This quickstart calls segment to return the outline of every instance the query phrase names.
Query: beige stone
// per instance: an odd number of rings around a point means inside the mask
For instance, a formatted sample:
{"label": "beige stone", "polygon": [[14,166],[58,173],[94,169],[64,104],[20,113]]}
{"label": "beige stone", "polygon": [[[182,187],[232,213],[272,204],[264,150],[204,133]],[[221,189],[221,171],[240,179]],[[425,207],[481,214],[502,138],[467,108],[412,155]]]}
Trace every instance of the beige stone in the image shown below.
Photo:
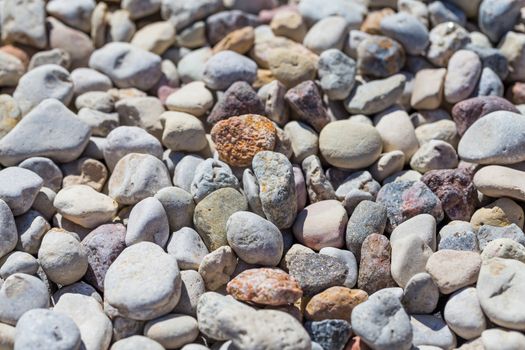
{"label": "beige stone", "polygon": [[162,22],[157,22],[146,25],[136,32],[131,41],[132,44],[145,50],[150,51],[159,55],[165,52],[176,40],[176,34],[175,27],[170,21],[166,21]]}
{"label": "beige stone", "polygon": [[293,40],[297,42],[302,42],[307,32],[307,28],[304,22],[302,16],[298,12],[294,11],[287,10],[283,10],[276,13],[271,22],[270,26],[273,32],[277,36],[281,36],[286,37]]}
{"label": "beige stone", "polygon": [[439,69],[423,69],[418,72],[415,77],[413,90],[411,98],[411,106],[416,109],[435,109],[440,106],[443,98],[443,93],[444,81],[447,71],[444,67]]}
{"label": "beige stone", "polygon": [[479,191],[485,195],[492,197],[508,197],[522,201],[525,201],[525,172],[498,165],[490,165],[479,170],[475,175],[473,181]]}
{"label": "beige stone", "polygon": [[162,137],[162,143],[168,148],[173,151],[183,151],[194,152],[199,151],[206,147],[208,143],[206,138],[206,134],[203,123],[197,118],[190,114],[181,112],[170,112],[162,113],[161,118],[165,120],[165,125]]}

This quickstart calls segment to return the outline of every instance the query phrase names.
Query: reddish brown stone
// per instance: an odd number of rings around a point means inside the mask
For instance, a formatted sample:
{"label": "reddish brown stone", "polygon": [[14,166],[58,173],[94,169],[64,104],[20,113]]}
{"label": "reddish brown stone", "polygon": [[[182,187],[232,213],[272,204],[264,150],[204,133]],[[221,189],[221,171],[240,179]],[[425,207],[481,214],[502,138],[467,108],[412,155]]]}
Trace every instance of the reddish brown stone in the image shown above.
{"label": "reddish brown stone", "polygon": [[258,97],[256,93],[248,83],[240,81],[231,85],[217,103],[216,103],[207,119],[208,123],[213,124],[233,116],[237,116],[247,114],[256,114],[260,115],[265,113],[265,108],[262,102]]}
{"label": "reddish brown stone", "polygon": [[452,110],[452,118],[456,124],[459,135],[462,136],[469,127],[476,121],[485,115],[495,111],[504,110],[516,113],[520,113],[518,109],[511,103],[502,97],[494,96],[482,96],[468,99],[457,103]]}
{"label": "reddish brown stone", "polygon": [[275,306],[291,304],[295,302],[302,297],[302,291],[298,283],[289,275],[280,269],[266,268],[258,268],[244,271],[228,283],[227,288],[227,292],[232,295],[235,299],[266,305],[271,305]]}
{"label": "reddish brown stone", "polygon": [[288,91],[285,96],[286,101],[288,102],[300,120],[309,124],[318,132],[320,132],[324,126],[330,122],[330,119],[323,104],[321,95],[314,81],[308,80],[297,85]]}
{"label": "reddish brown stone", "polygon": [[465,169],[445,169],[443,170],[435,170],[427,172],[421,179],[436,195],[440,200],[445,214],[452,220],[458,220],[469,221],[478,204],[477,190],[472,181],[472,173]]}
{"label": "reddish brown stone", "polygon": [[508,88],[506,95],[507,99],[509,100],[516,105],[525,103],[525,83],[521,82],[516,82]]}
{"label": "reddish brown stone", "polygon": [[276,143],[276,129],[273,123],[265,117],[259,115],[250,114],[230,118],[219,122],[211,129],[211,136],[213,141],[221,159],[233,166],[244,167],[251,165],[253,158],[258,152],[268,150],[272,151]]}
{"label": "reddish brown stone", "polygon": [[370,348],[363,342],[359,336],[355,336],[357,337],[353,337],[348,343],[345,348],[345,350],[369,350]]}
{"label": "reddish brown stone", "polygon": [[391,276],[391,247],[388,239],[386,236],[378,234],[370,234],[364,241],[362,245],[358,280],[357,284],[359,289],[363,290],[369,294],[371,294],[381,289],[398,286]]}
{"label": "reddish brown stone", "polygon": [[22,62],[25,67],[27,67],[29,63],[29,57],[27,53],[23,50],[15,46],[11,45],[6,45],[1,47],[0,46],[0,51],[11,55],[16,57],[17,58]]}
{"label": "reddish brown stone", "polygon": [[345,287],[335,286],[337,287],[332,287],[318,294],[311,298],[306,307],[305,313],[305,317],[310,320],[319,321],[327,319],[341,319],[351,322],[351,314],[354,307],[368,299],[368,294],[362,290],[356,289],[350,289]]}

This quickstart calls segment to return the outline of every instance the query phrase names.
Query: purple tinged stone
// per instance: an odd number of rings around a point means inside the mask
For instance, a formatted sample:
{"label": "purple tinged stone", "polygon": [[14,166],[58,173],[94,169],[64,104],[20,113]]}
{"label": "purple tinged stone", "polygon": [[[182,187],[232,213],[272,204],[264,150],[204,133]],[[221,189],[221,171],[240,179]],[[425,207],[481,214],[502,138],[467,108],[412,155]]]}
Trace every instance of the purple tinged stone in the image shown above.
{"label": "purple tinged stone", "polygon": [[318,88],[314,82],[310,80],[308,80],[297,85],[291,89],[286,93],[285,98],[299,118],[299,120],[309,124],[318,132],[320,132],[324,126],[330,122],[330,119],[323,104],[322,98]]}
{"label": "purple tinged stone", "polygon": [[265,107],[252,87],[247,83],[243,81],[238,81],[231,85],[225,92],[221,99],[216,103],[207,119],[208,123],[214,124],[221,120],[223,120],[233,116],[238,116],[246,114],[252,114],[265,115]]}

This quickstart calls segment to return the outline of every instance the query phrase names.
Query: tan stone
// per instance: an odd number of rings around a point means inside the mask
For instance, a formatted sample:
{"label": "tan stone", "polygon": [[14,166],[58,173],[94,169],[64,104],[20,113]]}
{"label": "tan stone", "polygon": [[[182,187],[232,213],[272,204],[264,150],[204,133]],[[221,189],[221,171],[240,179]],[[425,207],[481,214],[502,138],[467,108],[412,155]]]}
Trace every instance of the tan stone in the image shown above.
{"label": "tan stone", "polygon": [[226,50],[234,51],[240,54],[244,54],[249,51],[252,47],[254,43],[255,37],[254,29],[249,26],[233,31],[226,36],[214,46],[213,51],[215,53]]}
{"label": "tan stone", "polygon": [[277,36],[281,36],[286,37],[293,40],[297,42],[302,42],[307,32],[307,28],[304,22],[302,16],[298,12],[289,10],[284,10],[276,13],[271,22],[270,26],[273,32]]}
{"label": "tan stone", "polygon": [[327,319],[343,319],[350,322],[351,318],[351,314],[354,307],[368,299],[368,295],[365,291],[357,289],[351,289],[344,287],[332,287],[312,297],[306,306],[305,317],[310,320],[320,321]]}
{"label": "tan stone", "polygon": [[63,168],[64,176],[62,184],[64,188],[69,186],[78,185],[87,185],[99,192],[101,191],[108,178],[108,173],[107,169],[103,163],[97,160],[88,158],[82,158],[67,164]]}
{"label": "tan stone", "polygon": [[132,44],[145,50],[150,51],[159,55],[165,52],[176,40],[176,35],[175,26],[169,20],[164,22],[157,22],[146,25],[136,32],[130,44]]}
{"label": "tan stone", "polygon": [[444,67],[439,69],[425,69],[421,70],[416,74],[411,100],[411,106],[416,109],[436,109],[442,104],[444,81],[447,71]]}

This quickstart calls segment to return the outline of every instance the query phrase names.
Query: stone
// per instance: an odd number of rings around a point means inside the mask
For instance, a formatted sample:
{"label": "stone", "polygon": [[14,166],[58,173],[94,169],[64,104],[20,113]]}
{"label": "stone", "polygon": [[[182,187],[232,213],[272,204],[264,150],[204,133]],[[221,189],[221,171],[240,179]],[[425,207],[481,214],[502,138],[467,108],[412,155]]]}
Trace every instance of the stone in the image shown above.
{"label": "stone", "polygon": [[154,196],[156,198],[161,202],[168,217],[169,226],[170,232],[174,232],[184,227],[189,227],[192,225],[193,215],[195,204],[191,195],[191,194],[180,188],[176,187],[164,187],[157,192]]}
{"label": "stone", "polygon": [[85,275],[88,267],[88,259],[86,249],[81,245],[79,240],[75,236],[75,234],[56,228],[47,232],[43,238],[38,253],[38,260],[48,278],[52,281],[60,285],[68,285],[78,281]]}
{"label": "stone", "polygon": [[507,59],[508,63],[509,73],[507,79],[510,81],[522,81],[525,74],[525,67],[522,62],[523,58],[523,50],[525,46],[525,35],[511,31],[504,36],[504,37],[499,48],[500,53]]}
{"label": "stone", "polygon": [[298,254],[290,257],[288,264],[289,272],[290,276],[298,282],[303,291],[303,295],[307,297],[311,297],[331,287],[338,286],[342,286],[346,278],[347,268],[340,259],[325,255],[317,254]]}
{"label": "stone", "polygon": [[309,30],[304,38],[303,43],[304,46],[315,53],[320,54],[324,51],[330,49],[336,49],[341,50],[343,47],[344,40],[348,30],[348,23],[344,17],[340,16],[328,16],[315,23]]}
{"label": "stone", "polygon": [[213,251],[222,246],[227,245],[227,221],[232,214],[239,211],[247,211],[247,200],[237,190],[227,187],[221,188],[213,192],[198,203],[195,209],[193,220],[194,225],[199,234],[210,251]]}
{"label": "stone", "polygon": [[525,160],[522,151],[523,148],[522,131],[525,127],[521,114],[505,111],[497,111],[488,114],[474,123],[465,133],[460,141],[458,148],[458,154],[463,160],[479,164],[510,164],[520,162]]}
{"label": "stone", "polygon": [[303,82],[314,79],[316,74],[316,66],[311,57],[306,56],[300,52],[295,51],[291,51],[283,47],[284,48],[275,48],[270,51],[267,58],[269,67],[273,76],[280,82],[288,88],[291,88]]}
{"label": "stone", "polygon": [[67,316],[51,310],[39,309],[33,309],[25,313],[19,320],[17,324],[16,331],[15,340],[17,348],[22,350],[48,347],[60,350],[71,350],[80,348],[81,342],[81,338],[80,331],[72,319]]}
{"label": "stone", "polygon": [[195,81],[202,81],[206,62],[213,55],[212,50],[208,47],[204,47],[199,49],[192,51],[182,57],[178,63],[177,68],[178,73],[180,78],[183,83],[189,83]]}
{"label": "stone", "polygon": [[[162,248],[152,242],[140,242],[124,249],[107,271],[104,282],[104,295],[105,301],[118,310],[119,314],[136,320],[149,320],[163,315],[171,311],[179,301],[181,290],[181,283],[180,272],[175,257],[164,252]],[[141,287],[145,278],[148,282],[149,287],[146,291]]]}
{"label": "stone", "polygon": [[474,184],[480,192],[488,196],[499,198],[500,197],[508,197],[519,200],[525,200],[525,184],[522,183],[521,177],[524,172],[503,166],[491,165],[480,169],[474,176]]}
{"label": "stone", "polygon": [[201,47],[206,46],[207,42],[206,35],[206,29],[204,21],[198,21],[193,23],[181,31],[177,34],[176,43],[182,47],[190,49],[195,49]]}
{"label": "stone", "polygon": [[[260,193],[259,185],[256,178],[251,169],[245,169],[243,173],[243,177],[242,179],[243,185],[242,185],[245,197],[246,197],[250,210],[261,217],[265,217],[265,216],[260,199],[259,193]],[[295,176],[295,167],[294,169],[294,178]]]}
{"label": "stone", "polygon": [[20,3],[13,1],[8,1],[2,4],[0,22],[2,29],[2,40],[12,42],[29,45],[39,49],[44,49],[47,45],[47,38],[45,20],[46,13],[45,6],[45,2],[37,1],[24,0]]}
{"label": "stone", "polygon": [[228,165],[218,160],[209,158],[198,165],[198,166],[195,170],[195,174],[192,182],[190,191],[193,196],[196,203],[198,203],[211,193],[222,188],[232,188],[237,189],[239,186],[239,182]]}
{"label": "stone", "polygon": [[510,350],[510,349],[521,346],[524,342],[523,334],[515,331],[510,331],[497,328],[494,328],[483,331],[481,338],[481,344],[484,348],[489,350],[502,349]]}
{"label": "stone", "polygon": [[290,139],[293,152],[292,161],[300,163],[306,158],[312,155],[316,155],[318,151],[319,138],[316,132],[311,127],[304,123],[297,121],[290,121],[285,125],[284,130]]}
{"label": "stone", "polygon": [[15,326],[23,314],[32,309],[45,308],[49,307],[49,295],[46,285],[39,278],[23,273],[15,273],[7,278],[0,286],[0,319],[2,323]]}
{"label": "stone", "polygon": [[462,232],[457,232],[447,236],[441,239],[439,243],[438,250],[446,250],[444,249],[479,252],[479,246],[478,239],[475,233],[471,231],[464,231]]}
{"label": "stone", "polygon": [[[482,32],[493,42],[498,42],[503,35],[513,29],[511,23],[515,23],[520,17],[520,8],[519,3],[512,1],[499,2],[491,0],[487,1],[482,1],[479,8],[479,25]],[[501,18],[505,18],[509,21],[497,21]]]}
{"label": "stone", "polygon": [[199,119],[190,114],[182,112],[164,112],[161,116],[165,121],[164,131],[162,137],[162,142],[164,146],[173,151],[197,152],[205,148],[208,144],[203,124]]}
{"label": "stone", "polygon": [[97,191],[102,191],[105,184],[108,178],[108,171],[103,163],[91,158],[81,158],[73,162],[65,164],[62,168],[64,173],[63,187],[78,185],[86,185]]}
{"label": "stone", "polygon": [[118,207],[118,203],[107,195],[98,192],[91,187],[86,185],[73,185],[60,190],[57,194],[53,203],[58,212],[65,218],[83,227],[90,228],[95,228],[101,224],[111,221],[116,215]]}
{"label": "stone", "polygon": [[360,337],[368,345],[375,349],[411,349],[413,334],[409,317],[404,310],[402,305],[396,297],[390,294],[378,294],[376,295],[371,295],[369,299],[355,307],[352,313],[351,322],[353,332]]}
{"label": "stone", "polygon": [[498,238],[488,243],[482,251],[481,256],[483,262],[488,261],[489,259],[497,257],[507,259],[514,259],[525,263],[525,247],[519,243],[512,239],[508,238]]}
{"label": "stone", "polygon": [[477,237],[479,241],[479,246],[482,251],[484,250],[487,244],[494,240],[501,238],[509,238],[525,246],[525,235],[521,229],[515,224],[511,224],[503,227],[497,227],[488,225],[484,225],[480,227],[477,233]]}
{"label": "stone", "polygon": [[381,234],[383,233],[387,219],[385,207],[372,201],[365,200],[358,204],[350,217],[346,231],[346,246],[355,256],[358,261],[361,257],[361,247],[365,238],[374,233]]}
{"label": "stone", "polygon": [[256,27],[261,23],[257,16],[237,10],[232,10],[230,11],[221,11],[210,16],[206,20],[207,36],[208,42],[212,45],[216,45],[225,37],[236,30],[246,27]]}
{"label": "stone", "polygon": [[307,32],[307,28],[304,22],[302,16],[298,12],[289,10],[281,10],[276,12],[271,21],[270,26],[273,33],[277,36],[282,36],[288,38],[297,42],[302,42]]}
{"label": "stone", "polygon": [[250,84],[255,82],[257,66],[255,62],[250,59],[232,51],[227,50],[214,54],[206,63],[203,75],[203,80],[208,87],[214,90],[225,90],[231,86],[235,81],[244,81]]}
{"label": "stone", "polygon": [[0,97],[0,135],[2,138],[13,129],[22,118],[21,112],[16,101],[12,96],[3,93]]}
{"label": "stone", "polygon": [[91,127],[91,132],[93,136],[99,136],[104,137],[108,135],[110,131],[111,131],[119,126],[119,119],[117,113],[111,113],[101,112],[93,109],[87,108],[83,108],[79,110],[78,115],[77,115],[79,119],[87,124]]}
{"label": "stone", "polygon": [[444,119],[441,120],[425,124],[419,126],[415,129],[416,135],[420,145],[433,140],[441,140],[449,143],[456,149],[459,141],[459,136],[457,131],[456,124],[452,120]]}
{"label": "stone", "polygon": [[285,96],[286,100],[296,114],[299,120],[309,124],[318,132],[322,130],[324,126],[328,124],[330,120],[323,105],[321,94],[313,81],[310,80],[303,82],[288,90]]}
{"label": "stone", "polygon": [[158,12],[161,6],[161,1],[157,0],[149,0],[145,1],[137,0],[122,0],[122,8],[128,11],[133,20],[139,19]]}
{"label": "stone", "polygon": [[357,67],[359,72],[363,75],[380,78],[385,78],[399,72],[405,63],[405,52],[402,46],[396,41],[387,37],[378,35],[373,35],[362,40],[357,47]]}
{"label": "stone", "polygon": [[209,252],[204,243],[196,231],[189,227],[183,227],[172,234],[168,242],[167,248],[167,252],[172,255],[177,259],[178,266],[182,269],[190,269],[197,270],[202,260]]}
{"label": "stone", "polygon": [[152,196],[160,189],[171,186],[171,182],[168,171],[163,163],[157,158],[148,154],[130,153],[122,158],[116,165],[108,183],[109,196],[115,200],[120,204],[135,204],[145,198]]}
{"label": "stone", "polygon": [[0,86],[16,86],[19,80],[25,73],[25,68],[23,64],[19,59],[14,56],[4,52],[0,52],[0,62],[2,66],[0,73]]}
{"label": "stone", "polygon": [[115,103],[115,107],[116,111],[119,115],[119,119],[120,125],[127,126],[136,126],[146,130],[150,134],[160,140],[162,136],[163,127],[162,120],[162,115],[164,112],[164,108],[161,101],[154,97],[128,97],[121,99]]}
{"label": "stone", "polygon": [[331,2],[326,6],[322,6],[324,2],[317,0],[307,0],[299,4],[299,12],[303,17],[309,26],[323,18],[333,15],[342,15],[348,23],[351,29],[358,29],[366,12],[366,7],[360,2],[349,2],[342,0],[338,0]]}
{"label": "stone", "polygon": [[382,111],[393,105],[401,97],[406,81],[405,75],[400,74],[396,74],[388,78],[375,80],[358,85],[354,87],[353,91],[345,101],[344,106],[347,111],[352,114],[363,114],[368,115],[377,113]]}
{"label": "stone", "polygon": [[405,286],[402,299],[402,303],[407,313],[412,314],[429,314],[436,309],[439,299],[439,289],[428,273],[424,272],[413,275],[410,279],[409,279]]}
{"label": "stone", "polygon": [[268,119],[262,116],[253,114],[236,116],[220,121],[212,128],[211,135],[218,153],[227,163],[233,166],[244,167],[251,164],[255,155],[259,152],[264,151],[273,151],[276,144],[276,129],[273,123]]}
{"label": "stone", "polygon": [[255,303],[262,305],[270,305],[275,306],[292,304],[302,297],[303,293],[298,283],[288,274],[278,269],[262,268],[256,268],[242,272],[230,281],[227,286],[227,292],[237,300]]}
{"label": "stone", "polygon": [[264,105],[265,111],[263,114],[268,118],[276,123],[281,127],[288,122],[289,114],[289,109],[285,99],[286,87],[277,80],[273,80],[273,81],[262,86],[257,93]]}
{"label": "stone", "polygon": [[432,255],[432,250],[420,237],[413,235],[392,242],[392,246],[391,271],[392,277],[400,287],[404,288],[410,279],[415,275],[419,273],[425,272],[425,266],[429,257]]}
{"label": "stone", "polygon": [[503,82],[501,80],[498,76],[491,68],[485,67],[482,71],[478,85],[474,93],[477,96],[503,96],[504,90]]}
{"label": "stone", "polygon": [[144,335],[150,339],[154,340],[164,347],[169,348],[178,348],[186,344],[194,341],[197,337],[199,333],[197,321],[194,317],[172,313],[150,321],[145,324]]}
{"label": "stone", "polygon": [[174,25],[168,21],[163,21],[159,22],[153,22],[139,29],[134,35],[131,41],[131,44],[147,51],[160,55],[164,53],[176,40]]}
{"label": "stone", "polygon": [[125,243],[126,229],[122,224],[107,224],[101,225],[91,232],[82,240],[81,244],[86,252],[87,256],[88,266],[84,279],[100,291],[104,291],[104,281],[106,273],[110,266],[118,256],[126,247]]}
{"label": "stone", "polygon": [[70,317],[77,326],[80,331],[81,341],[86,350],[92,350],[108,348],[110,344],[112,335],[112,325],[110,320],[104,313],[101,303],[90,296],[73,293],[69,293],[62,296],[59,301],[55,304],[53,311]]}
{"label": "stone", "polygon": [[28,211],[33,204],[35,199],[43,184],[42,178],[32,171],[18,167],[9,167],[0,171],[0,198],[9,208],[15,216],[20,215]]}
{"label": "stone", "polygon": [[419,143],[413,126],[407,113],[402,110],[397,110],[378,115],[374,119],[374,123],[377,130],[381,137],[383,145],[383,152],[388,152],[396,150],[402,150],[405,156],[405,161],[409,161],[411,157],[415,154],[419,147]]}
{"label": "stone", "polygon": [[240,54],[245,54],[250,50],[254,43],[255,36],[253,27],[247,26],[242,28],[235,30],[231,32],[222,38],[213,48],[214,52],[229,50],[236,52]]}
{"label": "stone", "polygon": [[57,48],[63,50],[69,54],[71,61],[71,66],[74,68],[86,66],[89,60],[89,58],[95,49],[90,37],[85,33],[65,25],[60,21],[51,16],[46,19],[46,24],[49,35],[49,46],[53,49]]}
{"label": "stone", "polygon": [[[491,321],[498,325],[511,329],[520,330],[524,329],[524,317],[520,303],[522,302],[514,297],[520,294],[523,287],[523,263],[512,259],[493,258],[483,262],[480,272],[477,285],[477,289],[479,301],[484,312]],[[503,307],[503,305],[508,305],[508,307]]]}
{"label": "stone", "polygon": [[368,299],[367,293],[358,289],[351,289],[344,287],[336,287],[338,286],[329,288],[322,292],[313,296],[307,304],[305,310],[305,317],[309,320],[320,321],[328,319],[342,319],[350,322],[352,311],[356,306],[364,302]]}
{"label": "stone", "polygon": [[240,259],[250,264],[266,266],[275,266],[279,264],[283,254],[283,240],[282,235],[278,228],[272,223],[262,218],[258,215],[247,211],[239,211],[231,215],[226,224],[227,239],[229,244]]}
{"label": "stone", "polygon": [[419,214],[405,221],[396,227],[392,232],[390,236],[391,243],[393,243],[408,237],[412,237],[417,236],[434,251],[436,250],[436,220],[431,214]]}
{"label": "stone", "polygon": [[96,4],[93,0],[86,0],[73,3],[62,0],[53,0],[46,5],[46,9],[49,14],[64,22],[65,24],[88,33],[91,28],[91,16]]}
{"label": "stone", "polygon": [[74,85],[74,92],[77,97],[87,92],[98,91],[105,92],[112,88],[112,82],[110,78],[106,75],[101,73],[96,70],[88,68],[76,68],[71,72],[70,76],[72,81]]}
{"label": "stone", "polygon": [[466,50],[460,50],[453,54],[448,63],[447,74],[445,78],[444,91],[444,95],[447,102],[452,103],[456,103],[469,97],[473,93],[481,74],[482,65],[479,56],[474,52]]}
{"label": "stone", "polygon": [[310,205],[298,213],[297,217],[293,226],[293,232],[296,239],[302,244],[317,251],[323,248],[328,247],[341,248],[344,244],[344,233],[348,219],[346,211],[338,201],[334,200],[324,200]]}
{"label": "stone", "polygon": [[410,164],[412,168],[422,173],[426,173],[433,170],[448,169],[456,168],[458,163],[458,157],[455,150],[452,145],[444,141],[438,140],[433,140],[421,145],[411,159]]}
{"label": "stone", "polygon": [[344,100],[350,93],[354,85],[356,72],[356,62],[338,49],[329,49],[324,51],[320,55],[318,65],[318,72],[322,89],[331,100]]}
{"label": "stone", "polygon": [[147,90],[153,86],[159,79],[161,75],[161,60],[159,56],[127,43],[119,42],[112,42],[93,52],[89,61],[89,67],[98,70],[108,76],[118,88],[124,88],[135,87],[140,90]]}
{"label": "stone", "polygon": [[[322,155],[326,160],[331,165],[346,169],[359,169],[370,165],[378,159],[382,149],[382,143],[379,133],[371,126],[350,121],[338,121],[328,124],[321,132],[319,138],[319,148]],[[341,135],[346,135],[342,139]]]}
{"label": "stone", "polygon": [[428,50],[427,57],[430,62],[440,67],[446,67],[454,53],[466,47],[470,42],[469,32],[459,24],[451,22],[445,22],[438,24],[430,31],[429,36],[430,44]]}
{"label": "stone", "polygon": [[[90,127],[81,121],[60,102],[53,99],[47,99],[42,102],[23,118],[10,133],[0,140],[0,162],[6,166],[15,165],[28,158],[37,156],[46,157],[56,162],[68,162],[77,159],[86,147],[90,137]],[[36,84],[33,80],[32,84]]]}
{"label": "stone", "polygon": [[324,200],[331,200],[336,198],[335,192],[333,186],[325,176],[320,159],[316,155],[312,155],[302,160],[302,168],[306,179],[305,179],[308,196],[312,204]]}
{"label": "stone", "polygon": [[75,106],[79,111],[83,108],[88,108],[90,109],[108,113],[112,112],[114,108],[114,98],[109,93],[101,91],[89,91],[78,96],[75,100]]}
{"label": "stone", "polygon": [[443,94],[444,82],[447,70],[443,68],[438,69],[424,69],[418,72],[415,79],[413,93],[411,99],[411,106],[416,109],[433,109],[437,108],[441,105]]}
{"label": "stone", "polygon": [[473,339],[479,337],[486,328],[487,326],[485,318],[478,299],[476,288],[470,287],[458,291],[451,295],[445,306],[444,313],[444,318],[448,326],[459,336],[465,339]]}
{"label": "stone", "polygon": [[196,312],[198,301],[201,295],[206,292],[204,280],[198,272],[193,270],[188,270],[184,271],[181,271],[181,277],[182,281],[181,294],[179,301],[177,305],[173,310],[173,312],[178,313],[187,314],[191,316],[196,317]]}
{"label": "stone", "polygon": [[339,259],[345,264],[347,268],[347,272],[346,279],[343,285],[348,288],[353,288],[357,282],[358,272],[357,262],[355,257],[353,253],[347,250],[330,247],[325,247],[320,250],[319,253],[320,254],[331,256]]}
{"label": "stone", "polygon": [[214,124],[222,120],[228,119],[235,116],[241,116],[246,114],[263,115],[265,110],[262,102],[258,97],[255,91],[247,82],[241,81],[237,81],[232,84],[224,93],[212,109],[207,119],[208,123]]}
{"label": "stone", "polygon": [[111,347],[112,350],[129,350],[133,349],[134,350],[142,349],[161,350],[165,348],[159,343],[147,337],[138,335],[134,335],[129,337],[119,340],[113,343]]}
{"label": "stone", "polygon": [[448,250],[440,250],[431,255],[427,262],[426,268],[427,272],[431,275],[434,281],[439,288],[440,292],[444,294],[450,294],[459,289],[475,283],[478,277],[481,265],[481,259],[479,253],[466,251]]}
{"label": "stone", "polygon": [[23,273],[31,275],[36,275],[38,270],[40,266],[36,258],[26,252],[15,251],[8,254],[0,259],[1,264],[0,271],[0,278],[5,279],[11,275],[17,273]]}
{"label": "stone", "polygon": [[227,246],[222,246],[214,250],[205,256],[202,260],[198,270],[204,281],[205,285],[208,290],[216,290],[228,283],[237,265],[237,258],[231,247]]}
{"label": "stone", "polygon": [[401,43],[408,54],[417,55],[423,53],[427,47],[429,42],[429,34],[427,29],[416,17],[404,12],[400,12],[396,14],[384,17],[381,21],[380,27],[382,32],[383,33]]}
{"label": "stone", "polygon": [[125,241],[127,246],[144,241],[153,242],[164,248],[168,240],[169,232],[169,226],[168,217],[161,202],[156,197],[150,197],[142,200],[134,206],[129,215],[127,227],[126,237]]}
{"label": "stone", "polygon": [[267,151],[263,151],[256,154],[252,162],[252,167],[256,178],[260,187],[260,198],[263,211],[267,219],[274,224],[280,229],[291,227],[294,221],[297,209],[295,185],[292,165],[285,156],[279,153]]}
{"label": "stone", "polygon": [[410,317],[413,333],[413,346],[434,346],[441,349],[446,348],[448,349],[456,347],[456,336],[442,319],[441,317],[430,315],[412,315]]}
{"label": "stone", "polygon": [[[15,219],[16,227],[12,227],[12,222],[9,218],[12,214],[6,211],[8,208],[6,204],[2,201],[0,205],[6,214],[3,214],[1,222],[4,228],[3,236],[5,247],[8,247],[16,242],[17,250],[23,251],[31,254],[36,255],[40,246],[41,240],[45,233],[51,228],[49,223],[44,216],[35,210],[31,210],[19,216]],[[18,231],[18,243],[14,236],[15,232]],[[45,204],[52,207],[52,200],[50,203]]]}
{"label": "stone", "polygon": [[381,154],[378,160],[370,166],[369,171],[374,179],[378,181],[382,181],[391,175],[402,170],[405,163],[405,156],[403,152],[399,150],[395,150]]}
{"label": "stone", "polygon": [[202,116],[213,107],[214,98],[210,91],[206,88],[204,82],[196,81],[185,85],[168,96],[166,102],[166,106],[169,110],[187,113],[191,114],[197,117],[201,117]]}
{"label": "stone", "polygon": [[387,237],[381,234],[373,233],[365,238],[362,244],[360,256],[360,266],[357,284],[358,288],[363,290],[369,294],[371,294],[381,289],[395,286],[396,284],[391,275],[391,247]]}

